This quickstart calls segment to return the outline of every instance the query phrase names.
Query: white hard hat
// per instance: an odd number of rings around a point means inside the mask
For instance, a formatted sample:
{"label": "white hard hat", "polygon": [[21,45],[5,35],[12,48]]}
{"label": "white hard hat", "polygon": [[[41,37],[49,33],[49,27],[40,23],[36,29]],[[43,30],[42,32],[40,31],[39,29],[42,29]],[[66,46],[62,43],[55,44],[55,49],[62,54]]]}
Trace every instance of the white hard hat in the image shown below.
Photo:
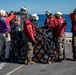
{"label": "white hard hat", "polygon": [[61,12],[57,12],[54,14],[62,15],[62,13]]}
{"label": "white hard hat", "polygon": [[52,15],[51,11],[48,10],[44,13],[47,15]]}
{"label": "white hard hat", "polygon": [[48,10],[44,13],[50,13],[52,12]]}
{"label": "white hard hat", "polygon": [[24,7],[21,7],[21,9],[26,10],[28,10]]}
{"label": "white hard hat", "polygon": [[4,10],[0,10],[0,14],[1,16],[5,16],[6,15],[6,11]]}
{"label": "white hard hat", "polygon": [[37,14],[36,14],[32,14],[32,18],[33,16],[37,21],[39,18]]}

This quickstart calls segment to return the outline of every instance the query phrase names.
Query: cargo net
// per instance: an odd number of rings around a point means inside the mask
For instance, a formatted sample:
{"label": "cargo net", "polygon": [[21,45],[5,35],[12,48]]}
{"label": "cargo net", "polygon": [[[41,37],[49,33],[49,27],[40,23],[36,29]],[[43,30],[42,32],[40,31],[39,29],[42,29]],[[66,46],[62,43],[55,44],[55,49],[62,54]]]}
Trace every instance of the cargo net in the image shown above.
{"label": "cargo net", "polygon": [[[33,56],[33,60],[39,63],[48,63],[50,61],[55,61],[56,57],[56,54],[55,47],[53,39],[52,30],[48,30],[44,27],[41,27],[37,25],[36,28],[36,34],[35,38],[36,40],[36,44],[34,46]],[[16,28],[14,25],[16,24],[12,25],[14,26],[12,29],[11,33],[11,37],[12,41],[11,40],[10,54],[10,58],[13,59],[20,60],[24,60],[25,56],[24,58],[24,52],[25,48],[24,45],[24,41],[22,37],[23,32],[22,31],[18,31],[17,29],[17,31],[15,30]],[[4,58],[5,50],[6,49],[3,49],[2,57],[3,56]]]}
{"label": "cargo net", "polygon": [[36,45],[35,43],[33,54],[34,52],[33,56],[33,60],[37,62],[44,63],[48,63],[50,61],[54,61],[56,56],[55,53],[55,47],[53,39],[52,30],[48,30],[44,27],[36,26],[36,35],[35,40],[36,38]]}

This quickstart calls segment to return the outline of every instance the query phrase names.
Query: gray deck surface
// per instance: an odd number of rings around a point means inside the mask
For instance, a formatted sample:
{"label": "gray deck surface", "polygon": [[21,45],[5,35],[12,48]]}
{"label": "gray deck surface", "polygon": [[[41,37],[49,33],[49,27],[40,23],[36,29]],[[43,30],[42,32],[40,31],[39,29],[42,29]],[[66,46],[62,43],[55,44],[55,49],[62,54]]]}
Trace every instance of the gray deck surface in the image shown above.
{"label": "gray deck surface", "polygon": [[70,44],[66,44],[68,45],[64,45],[66,46],[65,49],[65,54],[66,52],[65,56],[66,60],[62,63],[63,62],[55,62],[50,65],[51,64],[42,64],[38,63],[33,65],[25,65],[21,62],[14,61],[10,62],[0,62],[0,75],[76,75],[76,61],[73,61],[72,55],[73,57],[71,45]]}

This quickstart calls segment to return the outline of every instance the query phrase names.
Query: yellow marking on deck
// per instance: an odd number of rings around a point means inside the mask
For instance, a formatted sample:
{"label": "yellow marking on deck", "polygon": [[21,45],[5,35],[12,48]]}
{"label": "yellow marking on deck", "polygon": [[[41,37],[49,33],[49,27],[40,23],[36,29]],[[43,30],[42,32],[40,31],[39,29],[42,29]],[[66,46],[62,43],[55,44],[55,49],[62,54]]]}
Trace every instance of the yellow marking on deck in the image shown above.
{"label": "yellow marking on deck", "polygon": [[9,75],[16,71],[25,65],[22,65],[18,67],[11,71],[4,75]]}

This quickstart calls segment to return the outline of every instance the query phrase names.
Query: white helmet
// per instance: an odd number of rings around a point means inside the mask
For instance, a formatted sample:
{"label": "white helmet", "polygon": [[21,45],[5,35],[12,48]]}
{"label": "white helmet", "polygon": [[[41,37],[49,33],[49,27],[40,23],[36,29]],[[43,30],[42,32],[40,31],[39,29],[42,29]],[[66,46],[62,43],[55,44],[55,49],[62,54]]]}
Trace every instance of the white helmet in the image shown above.
{"label": "white helmet", "polygon": [[24,7],[23,8],[22,6],[20,11],[24,10],[24,11],[28,10]]}
{"label": "white helmet", "polygon": [[57,12],[54,14],[62,15],[62,13],[61,12]]}
{"label": "white helmet", "polygon": [[6,11],[4,10],[0,10],[0,14],[1,16],[5,16],[6,15]]}
{"label": "white helmet", "polygon": [[33,19],[34,17],[36,21],[37,20],[39,19],[39,18],[37,14],[33,14],[31,15]]}
{"label": "white helmet", "polygon": [[45,15],[49,15],[47,16],[52,15],[51,11],[47,10],[45,13]]}

